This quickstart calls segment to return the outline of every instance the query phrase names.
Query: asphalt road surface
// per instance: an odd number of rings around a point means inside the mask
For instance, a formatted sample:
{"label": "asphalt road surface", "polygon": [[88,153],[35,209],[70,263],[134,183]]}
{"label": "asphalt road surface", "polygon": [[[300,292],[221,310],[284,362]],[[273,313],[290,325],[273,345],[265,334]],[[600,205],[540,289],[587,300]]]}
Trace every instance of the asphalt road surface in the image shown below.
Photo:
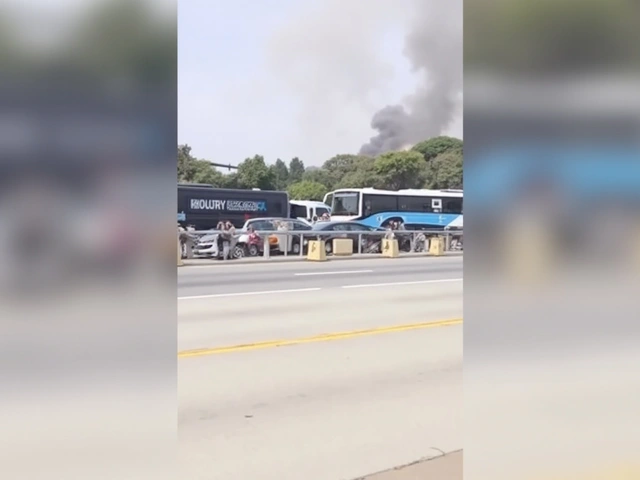
{"label": "asphalt road surface", "polygon": [[178,269],[178,298],[205,295],[227,295],[233,293],[245,295],[249,292],[272,291],[283,291],[310,288],[333,288],[345,285],[373,284],[451,279],[462,279],[462,256],[433,258],[425,257],[384,258],[344,260],[324,262],[284,262],[235,264],[218,262],[208,265],[189,266]]}
{"label": "asphalt road surface", "polygon": [[[270,265],[217,265],[179,269],[178,293],[179,449],[183,477],[192,479],[321,480],[350,480],[462,448],[462,258],[386,259]],[[459,473],[461,460],[451,466],[453,479]]]}
{"label": "asphalt road surface", "polygon": [[545,479],[590,480],[628,480],[640,478],[638,411],[640,392],[640,310],[638,306],[639,278],[597,276],[587,270],[578,275],[567,272],[561,277],[546,278],[544,282],[520,284],[517,279],[492,283],[470,268],[465,283],[465,448],[465,471],[465,477],[477,480]]}

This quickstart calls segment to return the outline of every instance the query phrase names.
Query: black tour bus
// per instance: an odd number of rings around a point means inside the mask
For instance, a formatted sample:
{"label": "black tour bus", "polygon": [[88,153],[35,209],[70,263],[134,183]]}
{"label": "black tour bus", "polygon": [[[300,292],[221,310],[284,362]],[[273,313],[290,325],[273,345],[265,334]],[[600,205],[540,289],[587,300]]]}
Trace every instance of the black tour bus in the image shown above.
{"label": "black tour bus", "polygon": [[219,221],[231,221],[236,228],[241,228],[247,219],[261,217],[288,217],[290,212],[289,200],[287,192],[276,191],[229,189],[218,188],[205,184],[178,183],[178,223],[184,226],[192,225],[197,230],[205,230],[215,228]]}

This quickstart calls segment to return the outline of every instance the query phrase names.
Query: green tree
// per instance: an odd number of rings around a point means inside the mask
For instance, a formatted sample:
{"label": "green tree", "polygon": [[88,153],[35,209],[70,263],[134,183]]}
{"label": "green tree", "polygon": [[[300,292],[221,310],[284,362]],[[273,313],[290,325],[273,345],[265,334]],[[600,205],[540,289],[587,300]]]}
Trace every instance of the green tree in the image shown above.
{"label": "green tree", "polygon": [[113,2],[103,2],[86,12],[77,25],[71,25],[69,29],[72,39],[61,60],[67,65],[89,72],[96,78],[125,78],[150,84],[175,83],[175,73],[177,65],[177,30],[175,22],[168,18],[153,14],[146,2],[125,0],[120,0]]}
{"label": "green tree", "polygon": [[191,153],[191,147],[187,145],[179,145],[177,153],[177,174],[179,182],[196,183],[201,183],[210,184],[219,187],[223,185],[224,181],[224,175],[212,166],[208,161],[195,158]]}
{"label": "green tree", "polygon": [[327,190],[326,186],[320,183],[309,181],[301,181],[290,185],[288,191],[291,199],[296,200],[309,200],[322,201],[328,190]]}
{"label": "green tree", "polygon": [[430,162],[425,169],[426,177],[425,187],[432,189],[463,189],[463,154],[459,151],[444,153],[438,156]]}
{"label": "green tree", "polygon": [[292,184],[301,181],[305,172],[305,168],[304,164],[298,157],[294,157],[290,162],[289,167],[289,183]]}
{"label": "green tree", "polygon": [[289,183],[289,171],[285,162],[278,158],[274,164],[269,167],[272,173],[274,185],[275,190],[286,190]]}
{"label": "green tree", "polygon": [[307,181],[323,184],[329,190],[333,189],[333,183],[330,177],[329,172],[321,168],[317,167],[308,167],[305,171],[304,175],[302,180]]}
{"label": "green tree", "polygon": [[245,189],[258,188],[264,190],[274,190],[274,180],[273,173],[266,164],[264,158],[259,155],[255,155],[254,157],[245,159],[243,162],[238,165],[237,176],[239,187]]}
{"label": "green tree", "polygon": [[195,158],[191,154],[191,146],[184,144],[186,145],[179,145],[177,151],[177,176],[179,182],[193,182],[193,178],[196,169]]}
{"label": "green tree", "polygon": [[196,160],[194,163],[194,171],[191,182],[209,184],[219,188],[224,186],[224,175],[212,166],[209,162],[202,160]]}
{"label": "green tree", "polygon": [[465,17],[473,18],[473,22],[465,23],[465,39],[464,58],[465,70],[478,66],[485,70],[538,74],[574,72],[583,69],[590,71],[620,66],[627,70],[630,64],[638,65],[638,54],[633,52],[640,33],[640,14],[638,3],[626,0],[613,0],[605,2],[601,0],[543,0],[531,1],[521,0],[517,1],[478,1],[465,3]]}
{"label": "green tree", "polygon": [[221,186],[222,188],[237,189],[241,188],[239,182],[238,178],[238,174],[235,172],[225,175],[223,175],[223,178]]}
{"label": "green tree", "polygon": [[412,188],[419,188],[424,181],[423,174],[425,161],[423,157],[419,152],[411,151],[399,151],[382,154],[375,159],[375,171],[386,188],[393,190]]}
{"label": "green tree", "polygon": [[367,163],[367,159],[371,161],[370,157],[350,154],[338,154],[323,163],[322,169],[327,173],[330,185],[326,185],[330,187],[330,188],[341,183],[346,176],[355,172],[360,168]]}
{"label": "green tree", "polygon": [[383,188],[384,186],[382,180],[376,170],[374,157],[360,156],[353,164],[353,170],[346,173],[339,181],[334,188]]}
{"label": "green tree", "polygon": [[454,151],[462,151],[463,147],[463,141],[453,137],[443,136],[439,136],[421,142],[415,145],[411,150],[421,153],[427,162],[444,153]]}

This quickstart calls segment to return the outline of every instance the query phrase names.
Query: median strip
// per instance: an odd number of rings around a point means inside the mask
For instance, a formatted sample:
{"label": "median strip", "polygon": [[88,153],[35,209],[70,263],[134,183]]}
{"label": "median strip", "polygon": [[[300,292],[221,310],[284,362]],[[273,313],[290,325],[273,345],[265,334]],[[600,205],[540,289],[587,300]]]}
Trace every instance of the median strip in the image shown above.
{"label": "median strip", "polygon": [[325,334],[294,339],[287,339],[257,342],[253,343],[219,347],[195,349],[178,352],[178,358],[194,357],[254,350],[296,345],[310,343],[341,340],[363,336],[398,332],[421,329],[443,327],[462,324],[463,319],[455,319],[390,326]]}

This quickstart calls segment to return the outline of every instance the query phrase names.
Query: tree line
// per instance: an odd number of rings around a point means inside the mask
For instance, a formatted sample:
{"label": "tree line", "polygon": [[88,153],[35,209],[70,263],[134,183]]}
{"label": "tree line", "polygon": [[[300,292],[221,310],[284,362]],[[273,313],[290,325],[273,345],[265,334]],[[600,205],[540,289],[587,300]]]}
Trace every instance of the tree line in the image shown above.
{"label": "tree line", "polygon": [[463,188],[463,141],[454,137],[438,136],[419,143],[407,150],[384,153],[376,157],[348,154],[339,154],[329,159],[320,167],[305,167],[304,162],[296,156],[287,163],[280,158],[269,166],[262,155],[247,158],[238,165],[236,171],[226,174],[218,170],[207,160],[194,158],[189,145],[178,145],[178,182],[210,184],[220,188],[231,188],[273,190],[287,190],[293,200],[322,200],[326,193],[338,188],[360,188],[369,187],[393,190],[412,188],[428,188],[432,189]]}
{"label": "tree line", "polygon": [[464,61],[465,71],[472,71],[477,67],[484,71],[542,75],[552,73],[600,72],[612,69],[626,73],[640,64],[640,59],[635,49],[640,29],[640,7],[638,2],[627,0],[608,2],[576,0],[509,1],[464,2],[464,17],[474,19],[465,23]]}

